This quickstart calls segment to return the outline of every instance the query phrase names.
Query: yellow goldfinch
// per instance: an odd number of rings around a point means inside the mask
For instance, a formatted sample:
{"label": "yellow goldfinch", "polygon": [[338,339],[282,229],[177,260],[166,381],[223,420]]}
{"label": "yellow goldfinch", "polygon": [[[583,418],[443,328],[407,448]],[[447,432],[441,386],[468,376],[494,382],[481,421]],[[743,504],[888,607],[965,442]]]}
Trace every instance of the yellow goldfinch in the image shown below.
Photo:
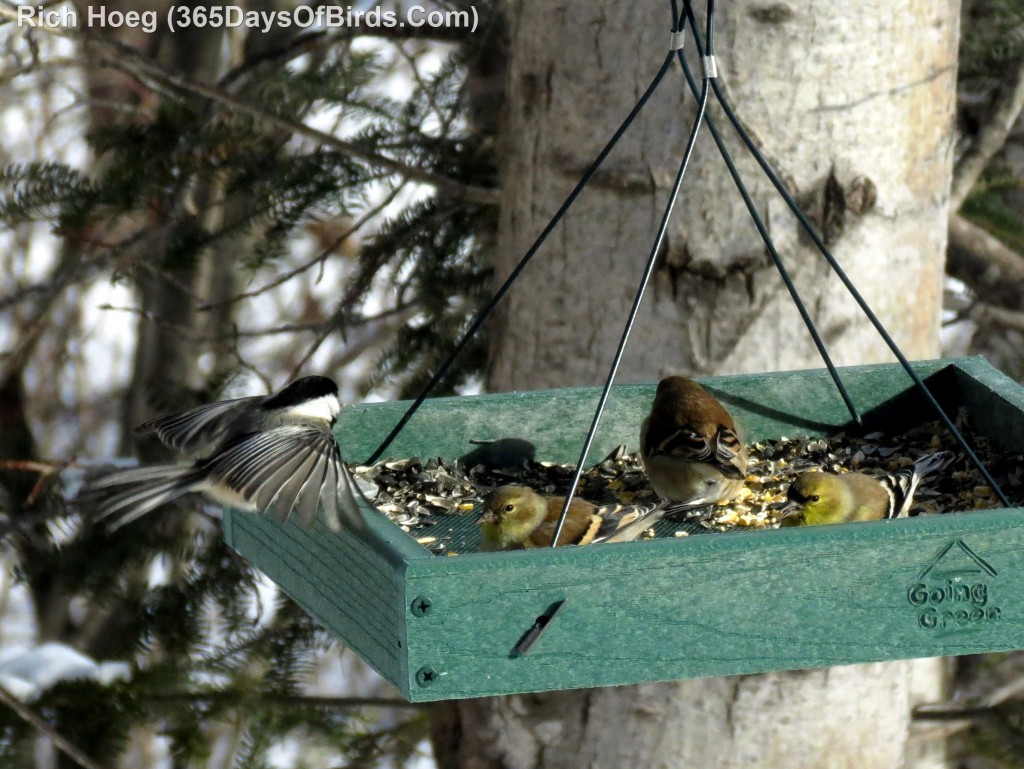
{"label": "yellow goldfinch", "polygon": [[944,466],[950,457],[949,452],[940,452],[920,458],[911,468],[878,478],[859,473],[834,474],[823,472],[808,472],[797,477],[791,484],[788,491],[788,502],[780,513],[782,519],[780,525],[785,527],[829,524],[905,517],[910,509],[915,491],[923,478]]}
{"label": "yellow goldfinch", "polygon": [[[542,496],[528,487],[513,485],[506,485],[497,488],[486,497],[482,514],[478,521],[481,526],[481,552],[550,547],[564,501],[562,497]],[[559,539],[558,545],[583,545],[601,541],[619,528],[635,521],[646,511],[638,506],[609,505],[600,507],[575,497],[571,503]]]}
{"label": "yellow goldfinch", "polygon": [[650,413],[643,422],[640,437],[641,452],[647,476],[654,491],[665,501],[688,503],[710,503],[732,499],[742,488],[747,466],[747,453],[739,438],[732,417],[714,397],[694,381],[680,376],[663,378],[659,384]]}

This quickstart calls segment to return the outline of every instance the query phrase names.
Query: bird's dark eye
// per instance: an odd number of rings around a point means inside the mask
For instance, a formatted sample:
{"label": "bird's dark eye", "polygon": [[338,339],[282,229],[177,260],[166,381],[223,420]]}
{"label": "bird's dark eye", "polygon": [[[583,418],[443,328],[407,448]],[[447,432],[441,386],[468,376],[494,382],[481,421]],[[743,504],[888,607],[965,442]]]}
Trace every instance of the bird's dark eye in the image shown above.
{"label": "bird's dark eye", "polygon": [[812,495],[809,499],[810,502],[815,503],[819,501],[820,499],[819,495]]}
{"label": "bird's dark eye", "polygon": [[513,512],[515,509],[515,505],[511,503],[504,505],[504,510],[507,512]]}

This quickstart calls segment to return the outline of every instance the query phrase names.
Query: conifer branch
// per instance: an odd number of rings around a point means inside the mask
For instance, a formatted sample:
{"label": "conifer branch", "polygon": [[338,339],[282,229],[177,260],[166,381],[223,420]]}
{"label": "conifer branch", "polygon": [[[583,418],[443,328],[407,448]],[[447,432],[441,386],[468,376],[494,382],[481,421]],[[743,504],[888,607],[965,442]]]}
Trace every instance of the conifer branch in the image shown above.
{"label": "conifer branch", "polygon": [[[242,100],[218,88],[196,82],[182,76],[168,72],[130,47],[108,38],[34,23],[35,28],[54,34],[74,38],[106,64],[127,73],[142,82],[151,82],[175,92],[182,92],[207,99],[233,111],[248,115],[272,127],[302,136],[347,155],[395,173],[406,179],[430,185],[445,193],[467,201],[484,205],[497,205],[499,197],[496,190],[463,184],[435,173],[406,164],[294,120],[284,117]],[[0,15],[13,20],[17,18],[16,10],[0,6]]]}
{"label": "conifer branch", "polygon": [[66,738],[32,709],[16,698],[7,688],[0,684],[0,703],[6,705],[22,719],[53,742],[55,747],[84,769],[106,769],[88,756]]}
{"label": "conifer branch", "polygon": [[387,196],[378,204],[369,209],[350,227],[336,237],[313,258],[293,269],[279,275],[269,283],[257,289],[240,293],[220,302],[203,304],[196,309],[200,311],[208,311],[246,299],[253,298],[281,285],[318,264],[322,264],[325,259],[346,240],[354,235],[362,229],[370,219],[380,214],[393,202],[404,186],[404,183],[395,186]]}

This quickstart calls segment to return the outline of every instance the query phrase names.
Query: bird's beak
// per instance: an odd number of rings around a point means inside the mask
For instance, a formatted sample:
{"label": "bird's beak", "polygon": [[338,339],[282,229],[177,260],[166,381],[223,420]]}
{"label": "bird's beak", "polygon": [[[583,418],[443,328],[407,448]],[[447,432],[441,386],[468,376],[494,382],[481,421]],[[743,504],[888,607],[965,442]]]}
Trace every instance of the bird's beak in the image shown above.
{"label": "bird's beak", "polygon": [[786,518],[796,515],[800,513],[800,505],[793,501],[789,501],[777,512],[777,516],[780,521]]}
{"label": "bird's beak", "polygon": [[498,523],[498,517],[494,512],[485,510],[480,515],[476,522],[478,526],[486,523],[490,523],[494,524]]}

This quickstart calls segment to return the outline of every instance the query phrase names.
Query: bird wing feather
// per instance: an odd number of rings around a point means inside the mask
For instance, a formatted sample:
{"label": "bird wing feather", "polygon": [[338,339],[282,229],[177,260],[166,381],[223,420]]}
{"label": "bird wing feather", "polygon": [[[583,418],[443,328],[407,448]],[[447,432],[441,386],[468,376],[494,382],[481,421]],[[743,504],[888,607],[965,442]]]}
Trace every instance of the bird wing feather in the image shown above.
{"label": "bird wing feather", "polygon": [[742,442],[734,431],[725,427],[721,427],[716,434],[716,440],[715,465],[728,477],[744,478],[746,471],[746,457],[743,450]]}
{"label": "bird wing feather", "polygon": [[254,496],[256,507],[263,511],[273,510],[278,521],[285,522],[292,511],[299,489],[319,460],[319,454],[314,451],[297,451],[285,462],[270,466],[264,475]]}
{"label": "bird wing feather", "polygon": [[709,438],[701,435],[692,429],[678,428],[668,432],[655,426],[648,426],[643,435],[646,456],[662,454],[691,461],[710,463],[728,477],[744,477],[746,465],[742,452],[742,445],[736,433],[723,425]]}
{"label": "bird wing feather", "polygon": [[239,416],[263,399],[260,395],[242,398],[227,400],[201,406],[185,411],[159,417],[146,421],[134,429],[136,433],[154,432],[162,443],[185,455],[196,456],[221,441],[226,431]]}
{"label": "bird wing feather", "polygon": [[595,514],[590,516],[589,522],[585,529],[575,544],[582,545],[586,545],[591,543],[597,535],[602,526],[603,520],[600,515]]}
{"label": "bird wing feather", "polygon": [[595,544],[605,542],[609,543],[633,541],[668,515],[672,515],[689,512],[707,506],[710,500],[703,499],[684,503],[661,501],[653,505],[636,505],[627,507],[622,514],[620,519],[614,527],[601,532],[594,540]]}
{"label": "bird wing feather", "polygon": [[[334,531],[340,528],[340,513],[351,527],[362,528],[364,522],[352,491],[354,484],[342,462],[336,442],[328,430],[308,425],[283,425],[271,430],[242,435],[227,445],[205,465],[211,478],[221,482],[264,512],[273,502],[278,516],[286,519],[292,514],[296,515],[300,524],[308,528],[315,519],[318,506],[323,506],[326,520]],[[339,492],[343,496],[339,505]]]}
{"label": "bird wing feather", "polygon": [[941,451],[919,458],[911,468],[887,475],[881,481],[883,487],[890,496],[890,503],[886,518],[902,518],[908,515],[916,490],[923,479],[929,475],[939,471],[947,465],[953,457],[952,453],[948,451]]}

